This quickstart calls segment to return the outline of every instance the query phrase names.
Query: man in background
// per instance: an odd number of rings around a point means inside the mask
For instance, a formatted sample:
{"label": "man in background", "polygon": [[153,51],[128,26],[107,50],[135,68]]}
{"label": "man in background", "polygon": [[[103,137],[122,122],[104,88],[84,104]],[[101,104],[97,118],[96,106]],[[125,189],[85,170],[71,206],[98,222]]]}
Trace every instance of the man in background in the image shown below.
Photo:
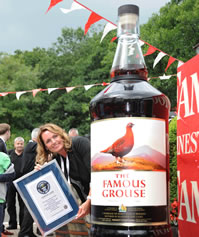
{"label": "man in background", "polygon": [[6,123],[0,123],[0,152],[3,152],[7,154],[8,152],[6,146],[6,141],[10,138],[11,134],[10,129],[10,125]]}
{"label": "man in background", "polygon": [[[8,154],[7,148],[6,145],[7,139],[8,141],[11,135],[10,129],[11,129],[10,125],[6,123],[0,123],[0,152],[2,152],[6,154]],[[13,235],[13,233],[6,230],[5,231],[5,227],[3,224],[2,229],[2,234],[7,235]],[[5,214],[6,202],[3,203],[4,209],[4,216]]]}
{"label": "man in background", "polygon": [[[39,128],[35,128],[34,130],[33,128],[31,135],[31,139],[27,144],[24,149],[23,155],[22,157],[21,174],[24,175],[34,170],[36,154],[37,154],[36,148],[37,150],[37,138],[39,130]],[[33,232],[33,223],[34,221],[28,210],[26,206],[24,206],[23,220],[22,221],[19,233],[18,232],[18,237],[36,237],[36,236]]]}
{"label": "man in background", "polygon": [[4,152],[0,152],[0,236],[4,236],[4,227],[3,223],[5,214],[5,206],[7,190],[7,182],[8,182],[12,181],[15,176],[14,167],[14,166],[11,162],[10,157],[5,153]]}
{"label": "man in background", "polygon": [[[19,225],[21,225],[23,217],[23,211],[24,205],[23,200],[22,200],[13,183],[14,182],[10,182],[8,185],[7,198],[7,211],[9,215],[9,225],[7,228],[8,230],[13,229],[17,229],[17,221],[16,202],[16,195],[18,200],[19,206]],[[15,171],[16,174],[15,179],[19,179],[17,178],[21,177],[21,170],[22,158],[24,147],[24,141],[23,137],[16,137],[14,141],[14,149],[8,151],[8,153],[11,159],[11,161],[14,165]]]}
{"label": "man in background", "polygon": [[79,136],[79,133],[77,128],[71,128],[68,133],[69,136],[72,137]]}

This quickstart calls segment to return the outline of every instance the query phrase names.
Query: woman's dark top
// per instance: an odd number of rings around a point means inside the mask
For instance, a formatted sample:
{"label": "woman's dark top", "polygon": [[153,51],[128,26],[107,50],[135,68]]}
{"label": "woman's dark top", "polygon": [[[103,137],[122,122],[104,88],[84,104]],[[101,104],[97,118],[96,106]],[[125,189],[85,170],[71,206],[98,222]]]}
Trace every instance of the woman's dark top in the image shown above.
{"label": "woman's dark top", "polygon": [[[69,171],[70,181],[73,186],[76,190],[82,202],[84,202],[89,192],[90,186],[90,172],[91,174],[90,167],[90,140],[85,137],[78,136],[73,138],[72,139],[72,147],[71,151],[68,151],[69,167]],[[58,154],[55,158],[60,166],[61,166],[61,158]]]}

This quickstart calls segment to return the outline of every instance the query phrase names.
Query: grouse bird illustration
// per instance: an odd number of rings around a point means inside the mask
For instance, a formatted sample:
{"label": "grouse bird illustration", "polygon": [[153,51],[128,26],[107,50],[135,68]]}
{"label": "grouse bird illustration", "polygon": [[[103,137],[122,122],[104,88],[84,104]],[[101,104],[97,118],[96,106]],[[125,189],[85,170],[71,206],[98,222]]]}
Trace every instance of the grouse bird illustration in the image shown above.
{"label": "grouse bird illustration", "polygon": [[134,145],[134,135],[132,129],[132,128],[134,125],[133,123],[129,122],[126,127],[126,132],[124,136],[118,139],[110,146],[107,149],[100,151],[104,153],[109,153],[116,157],[116,162],[119,163],[124,162],[123,157],[124,156],[129,153],[132,149]]}

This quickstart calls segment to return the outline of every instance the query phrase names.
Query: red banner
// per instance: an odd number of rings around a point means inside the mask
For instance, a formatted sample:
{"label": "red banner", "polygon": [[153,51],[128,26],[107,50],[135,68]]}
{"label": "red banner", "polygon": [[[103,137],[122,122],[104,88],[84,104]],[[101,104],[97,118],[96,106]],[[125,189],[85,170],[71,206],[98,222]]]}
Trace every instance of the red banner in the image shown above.
{"label": "red banner", "polygon": [[177,149],[178,183],[178,198],[179,202],[178,211],[178,220],[180,237],[194,236],[198,236],[199,230],[199,54],[178,68],[178,89],[177,87],[178,94],[177,105],[178,103],[177,120]]}

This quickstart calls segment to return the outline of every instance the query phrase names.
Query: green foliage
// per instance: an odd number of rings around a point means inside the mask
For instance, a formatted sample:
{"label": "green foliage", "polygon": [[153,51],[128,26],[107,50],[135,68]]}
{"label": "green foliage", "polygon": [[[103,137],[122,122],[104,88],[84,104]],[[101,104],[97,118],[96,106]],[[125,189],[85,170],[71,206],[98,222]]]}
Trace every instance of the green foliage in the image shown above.
{"label": "green foliage", "polygon": [[[199,0],[189,0],[179,1],[173,0],[160,9],[159,14],[154,14],[149,20],[146,24],[142,25],[141,30],[141,38],[145,41],[166,53],[177,59],[181,60],[185,62],[192,58],[196,54],[192,47],[198,43],[199,35],[199,19],[198,15],[199,9]],[[155,87],[159,89],[163,92],[170,98],[172,107],[176,107],[176,80],[173,76],[171,79],[165,81],[155,80],[150,81]],[[145,58],[149,73],[149,77],[154,77],[165,74],[164,70],[167,65],[169,57],[165,56],[157,65],[154,69],[153,64],[155,57],[159,51],[151,55],[145,57]],[[169,75],[177,73],[177,60],[169,67],[166,73]],[[148,47],[146,45],[144,49],[146,51]]]}
{"label": "green foliage", "polygon": [[170,153],[170,193],[171,201],[175,200],[173,199],[176,198],[177,198],[177,145],[176,147],[177,140],[176,142],[177,136],[177,117],[174,117],[169,124],[169,135]]}

